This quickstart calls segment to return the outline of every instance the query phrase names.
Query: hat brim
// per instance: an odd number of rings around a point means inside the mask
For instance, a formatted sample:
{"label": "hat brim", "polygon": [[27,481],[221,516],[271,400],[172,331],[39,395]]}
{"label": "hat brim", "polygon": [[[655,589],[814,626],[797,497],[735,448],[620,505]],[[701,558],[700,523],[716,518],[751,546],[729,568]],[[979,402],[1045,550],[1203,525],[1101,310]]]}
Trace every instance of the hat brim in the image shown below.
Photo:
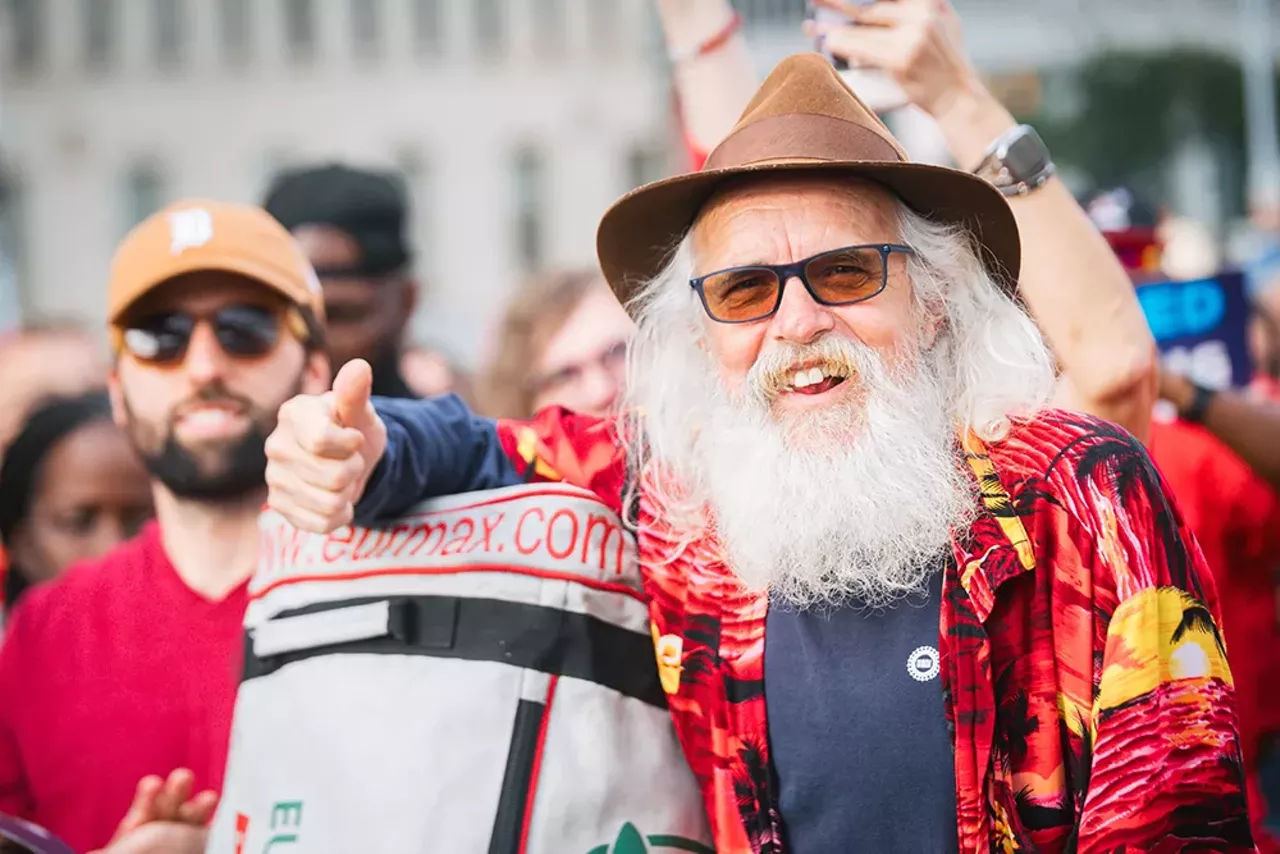
{"label": "hat brim", "polygon": [[194,255],[188,260],[178,260],[153,277],[136,285],[136,292],[118,306],[114,306],[109,312],[108,323],[117,326],[147,297],[174,280],[185,275],[202,272],[220,272],[234,275],[252,284],[277,294],[290,304],[305,308],[312,308],[299,302],[295,293],[287,283],[282,283],[277,272],[252,260],[233,257],[204,258]]}
{"label": "hat brim", "polygon": [[994,280],[1010,294],[1015,293],[1020,264],[1020,242],[1016,221],[1003,194],[987,181],[965,172],[927,164],[904,162],[863,162],[807,161],[768,163],[697,172],[665,179],[636,189],[619,199],[603,216],[597,234],[597,248],[602,270],[618,300],[626,307],[642,285],[665,268],[673,250],[684,237],[704,205],[724,183],[740,177],[825,172],[872,181],[887,188],[914,211],[934,221],[961,226],[972,235]]}

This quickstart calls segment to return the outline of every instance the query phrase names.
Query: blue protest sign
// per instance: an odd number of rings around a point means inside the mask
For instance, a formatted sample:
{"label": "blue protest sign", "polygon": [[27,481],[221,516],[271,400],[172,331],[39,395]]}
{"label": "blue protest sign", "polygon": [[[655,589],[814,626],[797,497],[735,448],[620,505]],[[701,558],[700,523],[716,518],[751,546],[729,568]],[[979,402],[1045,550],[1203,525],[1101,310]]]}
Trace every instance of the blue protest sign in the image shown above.
{"label": "blue protest sign", "polygon": [[1207,387],[1215,389],[1244,386],[1251,379],[1252,367],[1247,345],[1247,329],[1250,307],[1245,295],[1244,275],[1240,272],[1228,271],[1211,278],[1183,281],[1156,282],[1140,285],[1136,292],[1167,368]]}

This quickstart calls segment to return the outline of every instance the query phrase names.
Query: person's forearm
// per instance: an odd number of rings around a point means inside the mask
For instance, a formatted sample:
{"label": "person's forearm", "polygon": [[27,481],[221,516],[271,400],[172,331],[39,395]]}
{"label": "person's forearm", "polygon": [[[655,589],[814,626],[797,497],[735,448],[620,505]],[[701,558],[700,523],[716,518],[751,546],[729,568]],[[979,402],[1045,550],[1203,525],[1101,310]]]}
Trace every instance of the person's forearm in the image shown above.
{"label": "person's forearm", "polygon": [[1252,398],[1238,391],[1220,392],[1207,408],[1203,425],[1227,445],[1276,490],[1280,490],[1280,405]]}
{"label": "person's forearm", "polygon": [[[1201,423],[1249,465],[1258,476],[1280,491],[1280,404],[1259,399],[1239,390],[1224,390],[1216,393],[1204,411]],[[1181,378],[1169,377],[1163,393],[1180,413],[1188,413],[1193,406],[1195,391],[1194,386]]]}
{"label": "person's forearm", "polygon": [[356,508],[356,520],[363,523],[400,514],[425,498],[501,487],[522,482],[513,465],[503,450],[493,422],[475,415],[453,394],[428,400],[374,399],[375,409],[387,428],[387,447],[382,459],[372,475]]}
{"label": "person's forearm", "polygon": [[691,143],[704,153],[714,148],[731,129],[754,92],[757,82],[748,49],[740,31],[703,56],[687,55],[720,33],[733,19],[735,12],[729,0],[659,0],[658,8],[668,50],[681,58],[672,71],[680,102],[683,124]]}
{"label": "person's forearm", "polygon": [[[1074,399],[1082,411],[1119,423],[1144,441],[1147,437],[1157,386],[1158,354],[1131,281],[1112,250],[1062,182],[1055,177],[1029,195],[1009,199],[1021,234],[1023,256],[1019,287],[1024,301],[1054,350],[1074,392]],[[937,118],[952,155],[961,169],[975,169],[992,142],[1017,124],[1015,118],[976,81],[967,92],[937,106]]]}

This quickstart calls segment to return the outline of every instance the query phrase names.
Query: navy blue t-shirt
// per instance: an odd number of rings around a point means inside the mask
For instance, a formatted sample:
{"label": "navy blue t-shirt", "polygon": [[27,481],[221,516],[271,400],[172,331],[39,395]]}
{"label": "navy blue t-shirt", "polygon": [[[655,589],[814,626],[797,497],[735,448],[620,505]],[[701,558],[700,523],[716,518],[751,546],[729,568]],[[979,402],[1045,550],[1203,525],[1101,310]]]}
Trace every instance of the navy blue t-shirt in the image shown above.
{"label": "navy blue t-shirt", "polygon": [[[766,630],[765,681],[771,752],[780,781],[781,810],[792,851],[802,854],[865,852],[904,854],[950,854],[957,851],[954,770],[937,667],[940,577],[933,580],[929,595],[874,614],[849,606],[825,615],[771,606]],[[388,447],[357,508],[357,519],[365,521],[398,514],[427,497],[512,485],[524,481],[503,450],[492,421],[471,414],[457,397],[448,396],[426,401],[376,399],[375,406],[388,428]]]}
{"label": "navy blue t-shirt", "polygon": [[789,850],[802,854],[837,852],[891,852],[898,854],[947,854],[958,851],[954,768],[940,679],[938,645],[941,587],[940,571],[931,582],[928,597],[916,596],[877,612],[850,605],[827,611],[799,611],[776,602],[768,613],[764,669],[771,756],[780,784],[780,807]]}

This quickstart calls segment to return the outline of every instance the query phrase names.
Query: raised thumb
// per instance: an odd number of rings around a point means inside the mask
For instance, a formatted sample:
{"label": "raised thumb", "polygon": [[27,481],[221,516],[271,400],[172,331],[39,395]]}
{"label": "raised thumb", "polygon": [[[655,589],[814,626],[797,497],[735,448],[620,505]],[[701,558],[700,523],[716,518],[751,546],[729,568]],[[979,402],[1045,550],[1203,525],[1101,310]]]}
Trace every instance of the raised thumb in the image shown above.
{"label": "raised thumb", "polygon": [[359,429],[363,429],[368,417],[367,408],[372,388],[372,371],[370,365],[364,359],[355,359],[342,366],[333,383],[332,394],[333,416],[340,425]]}

